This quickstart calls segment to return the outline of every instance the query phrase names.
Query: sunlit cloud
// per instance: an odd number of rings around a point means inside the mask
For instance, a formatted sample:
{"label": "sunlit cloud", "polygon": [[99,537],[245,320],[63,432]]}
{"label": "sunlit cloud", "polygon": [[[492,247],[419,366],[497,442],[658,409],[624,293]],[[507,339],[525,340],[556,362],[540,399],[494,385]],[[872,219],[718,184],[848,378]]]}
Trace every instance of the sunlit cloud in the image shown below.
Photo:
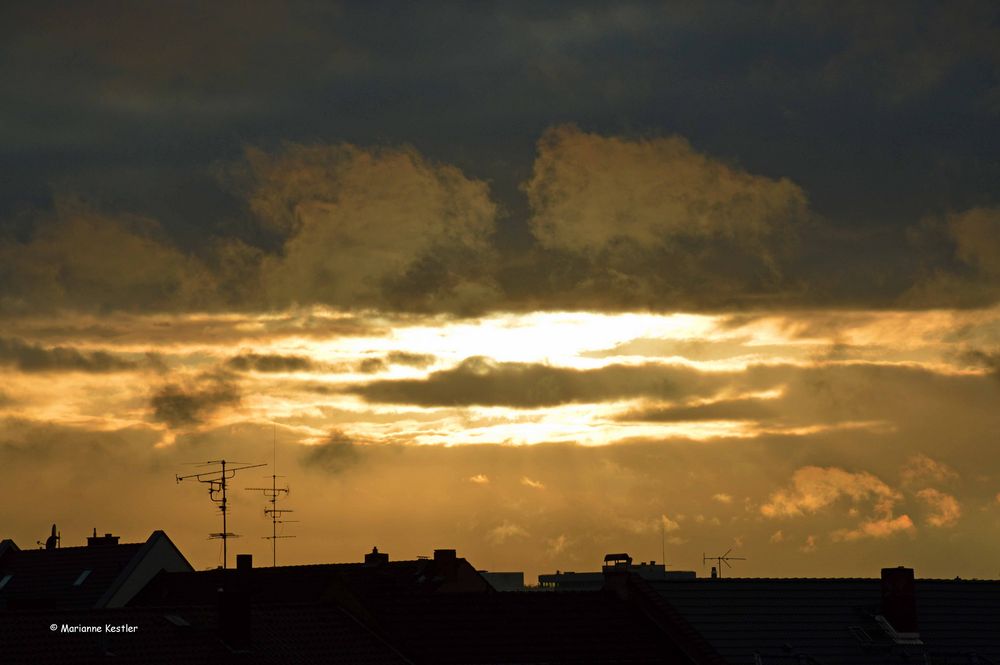
{"label": "sunlit cloud", "polygon": [[956,497],[933,488],[926,488],[917,492],[916,496],[927,506],[930,512],[925,519],[928,525],[936,527],[951,527],[957,523],[962,513],[961,507]]}
{"label": "sunlit cloud", "polygon": [[512,539],[519,538],[523,538],[529,535],[525,529],[515,523],[504,520],[504,522],[490,530],[487,535],[488,540],[496,545],[501,545]]}

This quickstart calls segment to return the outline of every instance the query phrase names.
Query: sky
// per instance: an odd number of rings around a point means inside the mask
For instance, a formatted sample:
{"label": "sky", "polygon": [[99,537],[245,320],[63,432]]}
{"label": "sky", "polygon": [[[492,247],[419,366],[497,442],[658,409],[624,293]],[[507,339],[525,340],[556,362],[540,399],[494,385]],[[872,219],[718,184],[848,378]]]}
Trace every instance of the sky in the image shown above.
{"label": "sky", "polygon": [[708,574],[702,555],[743,555],[730,573],[749,576],[876,576],[883,566],[908,565],[922,576],[1000,578],[1000,10],[994,2],[539,2],[425,3],[223,2],[10,2],[0,7],[0,377],[0,535],[30,548],[57,522],[65,546],[82,544],[94,528],[137,542],[163,528],[198,569],[221,564],[218,512],[201,484],[174,481],[210,459],[269,465],[241,472],[230,487],[230,549],[270,562],[265,496],[243,488],[265,484],[275,472],[290,489],[278,563],[356,561],[375,544],[393,558],[413,558],[449,546],[483,570],[596,571],[608,551]]}

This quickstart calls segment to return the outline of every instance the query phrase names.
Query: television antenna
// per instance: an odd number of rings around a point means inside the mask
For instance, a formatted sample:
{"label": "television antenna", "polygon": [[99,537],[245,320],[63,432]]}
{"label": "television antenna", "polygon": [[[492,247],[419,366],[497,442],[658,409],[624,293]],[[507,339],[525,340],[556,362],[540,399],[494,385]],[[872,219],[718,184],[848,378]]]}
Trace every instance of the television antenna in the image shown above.
{"label": "television antenna", "polygon": [[[271,474],[271,487],[246,487],[246,491],[261,491],[271,505],[264,508],[264,514],[272,519],[272,535],[261,537],[272,541],[272,567],[276,567],[276,539],[295,538],[295,535],[277,535],[277,524],[283,524],[293,522],[298,522],[298,520],[283,519],[284,514],[294,512],[292,509],[278,509],[278,501],[281,496],[290,494],[290,490],[287,484],[283,487],[277,487],[277,478],[282,476]],[[276,472],[276,428],[275,426],[273,440],[273,468]]]}
{"label": "television antenna", "polygon": [[708,557],[703,553],[703,566],[708,561],[717,561],[717,569],[719,578],[722,578],[722,564],[724,563],[727,567],[732,568],[730,561],[743,561],[747,558],[741,557],[729,556],[732,549],[732,547],[722,555],[718,556]]}
{"label": "television antenna", "polygon": [[174,474],[177,483],[186,480],[193,480],[208,485],[208,490],[211,501],[218,503],[222,518],[223,527],[221,532],[208,534],[210,539],[221,539],[223,543],[223,569],[227,568],[227,539],[240,536],[237,534],[229,532],[227,528],[227,485],[229,480],[235,477],[238,471],[266,466],[266,464],[253,464],[230,462],[227,469],[227,461],[223,459],[207,461],[200,465],[218,465],[219,468],[198,473],[188,474],[183,476]]}

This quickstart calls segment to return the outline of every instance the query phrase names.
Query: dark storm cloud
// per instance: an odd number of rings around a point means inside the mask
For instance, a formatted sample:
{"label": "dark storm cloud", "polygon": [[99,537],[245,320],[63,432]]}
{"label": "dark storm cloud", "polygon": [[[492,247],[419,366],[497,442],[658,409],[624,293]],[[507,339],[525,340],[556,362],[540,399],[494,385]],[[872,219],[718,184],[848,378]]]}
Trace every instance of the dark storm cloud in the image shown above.
{"label": "dark storm cloud", "polygon": [[232,370],[244,372],[248,371],[263,372],[295,372],[308,371],[313,369],[317,366],[312,359],[307,356],[245,353],[226,360],[226,366]]}
{"label": "dark storm cloud", "polygon": [[[0,307],[12,311],[53,308],[189,310],[284,307],[294,303],[469,313],[491,308],[704,308],[823,304],[883,307],[900,301],[914,308],[997,301],[994,261],[975,247],[997,222],[955,223],[944,237],[958,249],[935,257],[907,245],[905,233],[922,219],[996,207],[1000,177],[998,10],[993,2],[918,3],[613,3],[450,4],[258,2],[142,6],[110,2],[5,4],[0,14],[0,256]],[[52,202],[69,193],[89,200],[102,221],[59,213]],[[588,154],[575,175],[600,187],[579,187],[558,157]],[[370,201],[396,200],[406,204],[381,210]],[[232,164],[250,178],[234,187]],[[577,123],[581,132],[569,137],[565,123]],[[448,232],[426,223],[443,219]],[[614,174],[631,177],[616,188]]]}
{"label": "dark storm cloud", "polygon": [[434,355],[399,351],[395,351],[387,354],[383,357],[370,357],[363,360],[357,366],[358,371],[364,373],[375,373],[385,371],[392,365],[401,365],[422,368],[426,367],[434,363],[435,359]]}
{"label": "dark storm cloud", "polygon": [[362,457],[358,443],[341,431],[335,430],[329,435],[325,441],[309,448],[307,452],[301,457],[300,463],[307,467],[315,467],[329,473],[342,473],[361,463]]}
{"label": "dark storm cloud", "polygon": [[167,384],[157,390],[150,399],[150,406],[153,410],[152,419],[165,424],[172,428],[182,428],[200,424],[219,408],[237,405],[241,398],[238,386],[224,378],[214,378],[199,382],[193,385],[185,385],[174,383]]}
{"label": "dark storm cloud", "polygon": [[201,261],[178,250],[163,238],[162,230],[155,221],[130,215],[108,216],[76,201],[62,201],[51,215],[43,215],[32,237],[26,241],[0,238],[0,309],[17,313],[61,309],[104,310],[131,309],[135,310],[201,308],[216,300],[212,293],[213,275]]}
{"label": "dark storm cloud", "polygon": [[406,365],[420,368],[429,366],[434,363],[435,359],[434,355],[401,351],[396,351],[388,353],[385,360],[391,364]]}
{"label": "dark storm cloud", "polygon": [[671,422],[684,422],[730,420],[767,420],[776,417],[780,410],[767,399],[720,400],[708,403],[674,407],[652,408],[626,412],[615,418],[624,421]]}
{"label": "dark storm cloud", "polygon": [[18,339],[0,337],[0,365],[12,366],[23,372],[75,371],[93,373],[121,372],[137,368],[140,363],[103,351],[83,351],[68,347],[45,347]]}
{"label": "dark storm cloud", "polygon": [[388,368],[388,365],[382,358],[367,358],[361,361],[358,365],[358,371],[364,373],[375,373],[383,371]]}
{"label": "dark storm cloud", "polygon": [[526,408],[540,407],[577,402],[596,402],[640,396],[658,396],[668,400],[712,395],[726,383],[727,375],[712,375],[682,366],[647,365],[643,366],[612,365],[594,370],[580,370],[525,363],[499,363],[483,357],[468,358],[455,368],[433,372],[424,380],[384,380],[356,386],[348,390],[372,402],[401,403],[432,406],[498,405]]}

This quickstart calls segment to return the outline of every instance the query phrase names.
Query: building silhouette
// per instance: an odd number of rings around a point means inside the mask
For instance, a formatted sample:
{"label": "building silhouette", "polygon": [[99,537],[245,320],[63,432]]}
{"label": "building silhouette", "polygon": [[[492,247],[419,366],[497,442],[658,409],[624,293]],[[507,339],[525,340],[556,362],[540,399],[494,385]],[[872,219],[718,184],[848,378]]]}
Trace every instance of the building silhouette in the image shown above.
{"label": "building silhouette", "polygon": [[154,531],[145,542],[120,544],[118,537],[108,533],[98,537],[96,528],[84,547],[57,547],[53,541],[55,526],[44,549],[21,549],[11,539],[0,540],[0,610],[31,609],[110,608],[123,606],[160,571],[192,571],[192,567],[163,531]]}
{"label": "building silhouette", "polygon": [[194,571],[162,532],[154,532],[146,543],[118,544],[116,536],[93,536],[86,547],[19,550],[10,540],[0,543],[0,663],[18,665],[60,663],[224,664],[317,663],[456,665],[460,664],[651,663],[674,665],[779,665],[829,663],[838,665],[1000,663],[1000,581],[917,580],[911,568],[887,568],[872,579],[823,579],[696,578],[694,574],[670,575],[654,562],[634,564],[626,554],[608,554],[597,584],[567,592],[568,585],[553,585],[540,592],[496,590],[505,583],[490,580],[452,549],[435,549],[433,557],[397,561],[375,547],[357,562],[256,568],[250,555],[237,555],[237,568]]}

